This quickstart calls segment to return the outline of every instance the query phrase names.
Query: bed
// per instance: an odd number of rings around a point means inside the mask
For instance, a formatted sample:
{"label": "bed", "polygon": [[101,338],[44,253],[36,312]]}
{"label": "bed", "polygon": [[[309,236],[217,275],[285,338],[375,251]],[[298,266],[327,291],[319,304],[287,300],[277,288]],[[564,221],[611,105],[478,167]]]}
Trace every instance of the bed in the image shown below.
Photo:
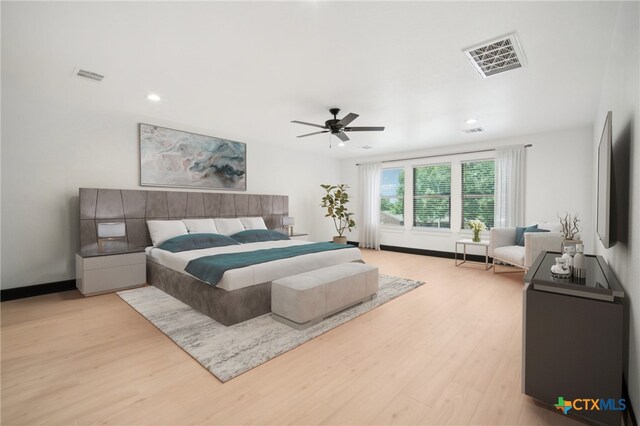
{"label": "bed", "polygon": [[101,222],[121,220],[126,223],[128,244],[147,248],[147,282],[153,285],[225,325],[232,325],[269,312],[271,307],[271,281],[288,276],[346,262],[362,262],[358,248],[347,248],[343,250],[306,254],[292,258],[282,259],[227,271],[217,285],[206,284],[183,270],[191,259],[227,251],[251,251],[277,247],[304,245],[309,242],[291,240],[250,243],[223,249],[215,248],[177,253],[172,253],[152,246],[146,221],[150,219],[219,218],[232,218],[248,216],[261,216],[269,229],[278,229],[284,216],[288,216],[288,197],[275,195],[229,194],[80,188],[80,230],[81,250],[92,250],[97,246],[96,225]]}

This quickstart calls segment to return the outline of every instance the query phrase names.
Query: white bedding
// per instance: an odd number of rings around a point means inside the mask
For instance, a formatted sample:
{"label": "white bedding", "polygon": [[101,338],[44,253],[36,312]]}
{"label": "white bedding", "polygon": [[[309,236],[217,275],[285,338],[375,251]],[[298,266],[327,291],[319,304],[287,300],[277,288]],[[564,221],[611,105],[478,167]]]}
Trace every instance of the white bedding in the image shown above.
{"label": "white bedding", "polygon": [[[361,260],[361,254],[358,248],[353,247],[339,250],[320,252],[253,265],[247,267],[229,270],[225,272],[217,287],[229,291],[268,282],[281,278],[333,265]],[[174,253],[154,247],[146,247],[146,253],[148,259],[183,274],[190,276],[184,269],[191,260],[204,256],[227,253],[240,252],[307,244],[311,242],[295,240],[280,240],[245,244]]]}

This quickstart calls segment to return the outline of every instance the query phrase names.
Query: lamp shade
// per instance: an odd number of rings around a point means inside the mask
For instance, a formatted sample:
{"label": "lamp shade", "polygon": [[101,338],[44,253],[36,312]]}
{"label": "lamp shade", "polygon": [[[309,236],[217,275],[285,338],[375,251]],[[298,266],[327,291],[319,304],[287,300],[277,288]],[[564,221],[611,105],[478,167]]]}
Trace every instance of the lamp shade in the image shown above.
{"label": "lamp shade", "polygon": [[115,238],[124,237],[126,234],[125,222],[111,222],[109,223],[98,223],[98,238]]}
{"label": "lamp shade", "polygon": [[293,217],[283,217],[282,220],[282,224],[285,226],[290,226],[295,225],[295,218]]}

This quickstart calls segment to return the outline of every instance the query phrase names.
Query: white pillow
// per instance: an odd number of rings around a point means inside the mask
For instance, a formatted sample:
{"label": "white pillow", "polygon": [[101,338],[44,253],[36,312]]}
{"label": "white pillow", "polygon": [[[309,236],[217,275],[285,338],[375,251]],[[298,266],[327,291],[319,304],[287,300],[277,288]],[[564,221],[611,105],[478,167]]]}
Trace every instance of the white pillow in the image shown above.
{"label": "white pillow", "polygon": [[152,242],[154,246],[158,246],[163,242],[174,237],[189,234],[185,225],[181,220],[148,220],[147,223]]}
{"label": "white pillow", "polygon": [[185,225],[187,229],[190,234],[201,233],[218,233],[213,219],[209,218],[207,219],[182,219],[182,221]]}
{"label": "white pillow", "polygon": [[236,218],[214,218],[215,225],[219,234],[226,235],[232,235],[245,230],[245,229],[240,219]]}
{"label": "white pillow", "polygon": [[246,230],[262,229],[264,230],[268,229],[262,217],[246,217],[242,218],[239,218],[242,224]]}

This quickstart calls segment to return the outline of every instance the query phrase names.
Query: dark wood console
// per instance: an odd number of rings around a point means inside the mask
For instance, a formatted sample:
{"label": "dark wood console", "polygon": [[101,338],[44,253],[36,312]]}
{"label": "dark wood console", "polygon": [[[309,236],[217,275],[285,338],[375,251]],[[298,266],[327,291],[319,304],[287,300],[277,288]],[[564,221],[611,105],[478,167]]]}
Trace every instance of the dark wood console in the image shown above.
{"label": "dark wood console", "polygon": [[[587,278],[582,282],[570,279],[553,278],[550,269],[559,253],[543,252],[525,275],[525,285],[523,301],[523,373],[522,377],[523,393],[554,408],[560,397],[575,404],[566,413],[597,424],[620,425],[621,421],[620,401],[623,389],[623,290],[601,256],[587,256]],[[583,399],[603,400],[607,403],[594,403]],[[559,416],[566,415],[558,409]],[[609,400],[616,401],[613,406]]]}

